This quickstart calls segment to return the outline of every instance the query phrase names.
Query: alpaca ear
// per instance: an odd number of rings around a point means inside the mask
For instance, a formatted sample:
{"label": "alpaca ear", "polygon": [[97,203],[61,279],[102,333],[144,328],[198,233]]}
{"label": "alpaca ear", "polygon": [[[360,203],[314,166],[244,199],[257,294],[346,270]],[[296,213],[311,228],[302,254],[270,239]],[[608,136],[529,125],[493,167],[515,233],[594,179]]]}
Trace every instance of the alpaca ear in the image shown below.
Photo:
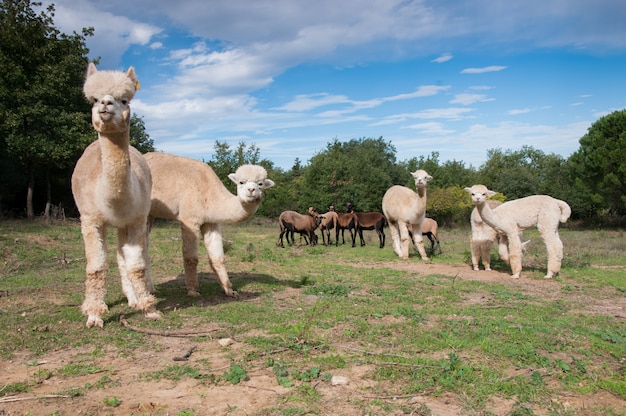
{"label": "alpaca ear", "polygon": [[486,195],[489,197],[495,196],[498,193],[496,192],[491,190],[487,190]]}
{"label": "alpaca ear", "polygon": [[236,184],[238,184],[238,182],[237,177],[235,173],[230,173],[228,176],[229,179]]}
{"label": "alpaca ear", "polygon": [[472,194],[472,189],[468,187],[465,187],[464,189],[467,193]]}
{"label": "alpaca ear", "polygon": [[270,188],[274,186],[276,184],[270,179],[265,179],[264,182],[264,189]]}
{"label": "alpaca ear", "polygon": [[426,177],[427,182],[428,181],[429,181],[433,179],[432,176],[428,175]]}
{"label": "alpaca ear", "polygon": [[97,69],[94,63],[93,62],[89,62],[87,71],[86,78],[88,78],[97,72]]}

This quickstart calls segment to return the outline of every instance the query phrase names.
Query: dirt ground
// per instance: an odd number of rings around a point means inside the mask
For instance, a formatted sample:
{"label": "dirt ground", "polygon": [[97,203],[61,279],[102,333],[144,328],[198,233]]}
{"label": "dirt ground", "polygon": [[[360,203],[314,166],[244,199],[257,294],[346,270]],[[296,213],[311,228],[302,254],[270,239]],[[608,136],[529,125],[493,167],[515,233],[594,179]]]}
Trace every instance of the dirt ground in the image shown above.
{"label": "dirt ground", "polygon": [[[114,374],[100,373],[68,378],[56,375],[40,382],[30,393],[0,397],[0,416],[61,414],[69,415],[255,415],[260,409],[280,408],[289,389],[278,384],[271,368],[248,369],[249,380],[234,385],[229,383],[207,383],[194,379],[147,381],[139,378],[151,368],[161,368],[175,364],[172,358],[182,356],[195,346],[188,362],[194,367],[202,363],[210,363],[210,372],[224,372],[230,367],[229,350],[243,348],[243,344],[235,339],[232,345],[222,346],[217,338],[200,344],[189,338],[149,336],[156,347],[146,351],[137,351],[132,357],[122,356],[113,347],[97,360],[97,367],[115,369]],[[318,381],[313,387],[322,398],[323,408],[322,414],[347,416],[367,414],[356,402],[366,399],[379,399],[405,404],[416,415],[426,415],[429,408],[432,415],[463,415],[462,398],[451,394],[440,397],[414,395],[409,397],[367,397],[367,387],[375,384],[368,376],[372,368],[354,363],[343,369],[333,371],[333,375],[345,376],[350,381],[346,384],[334,385],[326,381]],[[521,278],[513,281],[505,273],[497,271],[472,271],[466,265],[420,264],[420,272],[453,276],[460,280],[496,281],[514,286],[526,294],[547,299],[557,299],[563,295],[558,282],[546,280],[538,284],[536,280]],[[8,384],[33,379],[33,374],[40,369],[55,371],[84,356],[90,358],[91,348],[54,351],[38,359],[38,366],[27,365],[27,357],[18,356],[10,361],[0,361],[0,389]],[[584,410],[600,406],[626,409],[626,401],[602,391],[596,394],[579,397],[574,396],[554,398],[562,409],[576,409],[577,415],[592,415]],[[621,321],[626,320],[626,297],[605,299],[597,296],[584,299],[585,313],[612,316]],[[112,381],[104,388],[92,388],[79,397],[58,396],[59,392],[96,384],[107,374]],[[506,415],[511,413],[514,404],[511,400],[495,399],[488,407],[491,415]],[[392,262],[377,266],[414,271],[416,265],[411,262]],[[121,403],[116,407],[105,405],[105,398],[117,397]],[[298,289],[289,289],[276,294],[277,297],[292,297]],[[532,409],[537,415],[548,414],[544,409]],[[486,299],[469,300],[482,303]],[[297,407],[297,403],[286,404]]]}

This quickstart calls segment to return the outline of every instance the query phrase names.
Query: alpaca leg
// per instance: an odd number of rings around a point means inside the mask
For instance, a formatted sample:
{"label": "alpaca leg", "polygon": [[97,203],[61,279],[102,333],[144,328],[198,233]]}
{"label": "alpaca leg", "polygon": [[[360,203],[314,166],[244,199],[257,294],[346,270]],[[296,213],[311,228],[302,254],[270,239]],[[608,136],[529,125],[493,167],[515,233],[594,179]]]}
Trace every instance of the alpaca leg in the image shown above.
{"label": "alpaca leg", "polygon": [[393,248],[395,253],[400,257],[402,257],[402,253],[400,241],[400,234],[398,226],[398,225],[399,224],[394,222],[389,224]]}
{"label": "alpaca leg", "polygon": [[118,229],[118,261],[124,266],[119,268],[122,276],[122,287],[127,297],[130,306],[145,313],[146,318],[157,319],[161,317],[161,313],[156,310],[156,298],[150,293],[146,279],[146,258],[145,254],[147,237],[146,234],[146,222],[141,222],[134,226],[129,226],[124,229]]}
{"label": "alpaca leg", "polygon": [[230,297],[238,297],[238,293],[232,289],[232,285],[226,270],[221,228],[220,224],[216,225],[204,224],[201,228],[201,233],[203,236],[204,244],[207,250],[210,264],[217,276],[226,295]]}
{"label": "alpaca leg", "polygon": [[481,249],[480,245],[480,241],[474,240],[476,239],[471,239],[470,243],[471,255],[471,259],[473,270],[479,270],[479,266],[480,250]]}
{"label": "alpaca leg", "polygon": [[503,235],[498,238],[498,249],[499,257],[508,265],[510,265],[510,261],[509,250],[508,241],[507,237]]}
{"label": "alpaca leg", "polygon": [[88,328],[95,326],[103,327],[102,315],[108,311],[105,301],[108,267],[106,255],[106,227],[95,225],[90,223],[89,219],[83,217],[81,220],[81,227],[85,248],[85,252],[87,263],[86,269],[85,298],[81,307],[82,313],[88,316],[86,324]]}
{"label": "alpaca leg", "polygon": [[[411,237],[409,233],[409,227],[406,223],[398,222],[398,224],[400,239],[401,258],[405,259],[409,259],[409,249],[411,241]],[[422,248],[423,250],[423,243]]]}
{"label": "alpaca leg", "polygon": [[187,288],[188,293],[186,294],[191,297],[197,297],[201,294],[198,292],[199,286],[197,270],[198,264],[198,235],[199,233],[197,229],[181,223],[183,247],[182,246],[186,289]]}
{"label": "alpaca leg", "polygon": [[512,278],[519,278],[521,273],[522,267],[522,244],[518,233],[516,233],[507,235],[508,241],[508,250],[509,256],[510,266],[512,270]]}
{"label": "alpaca leg", "polygon": [[563,255],[563,245],[561,240],[557,232],[546,232],[541,235],[546,246],[548,256],[547,273],[543,278],[551,278],[555,275],[559,273],[561,266]]}
{"label": "alpaca leg", "polygon": [[[421,226],[419,227],[415,226],[415,232],[413,232],[413,241],[417,248],[418,252],[419,252],[422,259],[423,260],[429,260],[424,246],[423,237],[421,230]],[[407,245],[407,251],[408,249],[408,243]]]}
{"label": "alpaca leg", "polygon": [[490,240],[484,240],[480,242],[480,257],[482,261],[485,270],[487,271],[491,271],[490,263],[492,246],[492,241]]}
{"label": "alpaca leg", "polygon": [[151,294],[156,294],[156,289],[152,280],[150,270],[150,265],[151,263],[149,253],[149,246],[150,234],[154,219],[153,217],[149,217],[147,222],[146,243],[146,248],[144,251],[144,259],[146,267],[145,274],[146,285]]}

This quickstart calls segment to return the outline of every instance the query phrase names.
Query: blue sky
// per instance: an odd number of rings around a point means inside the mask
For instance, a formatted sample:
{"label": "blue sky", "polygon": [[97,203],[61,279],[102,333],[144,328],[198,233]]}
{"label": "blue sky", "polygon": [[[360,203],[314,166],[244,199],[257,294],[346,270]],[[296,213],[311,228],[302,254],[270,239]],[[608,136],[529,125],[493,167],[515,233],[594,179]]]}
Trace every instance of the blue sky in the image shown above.
{"label": "blue sky", "polygon": [[578,148],[580,138],[596,119],[626,106],[626,3],[615,0],[530,0],[520,2],[505,0],[227,0],[106,0],[55,0],[55,25],[67,34],[92,25],[96,35],[87,40],[91,58],[101,57],[99,68],[124,70],[134,65],[142,85],[131,105],[136,114],[143,117],[148,132],[158,150],[203,160],[211,159],[216,139],[235,146],[242,141],[258,146],[262,157],[273,161],[278,168],[289,169],[297,157],[305,164],[330,141],[381,136],[396,147],[398,161],[438,152],[440,161],[456,160],[478,168],[486,159],[488,149],[516,150],[525,145],[567,157]]}

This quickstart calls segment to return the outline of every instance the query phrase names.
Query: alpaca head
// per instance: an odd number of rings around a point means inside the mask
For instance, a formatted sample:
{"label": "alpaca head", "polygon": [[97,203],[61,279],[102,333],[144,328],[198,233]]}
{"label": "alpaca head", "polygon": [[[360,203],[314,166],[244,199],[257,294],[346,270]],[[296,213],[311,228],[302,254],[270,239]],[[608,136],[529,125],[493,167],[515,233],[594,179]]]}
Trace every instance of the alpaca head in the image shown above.
{"label": "alpaca head", "polygon": [[267,172],[263,167],[256,165],[242,165],[235,172],[228,175],[229,179],[237,185],[237,195],[243,203],[259,203],[263,197],[264,190],[273,186],[274,186],[274,182],[267,178]]}
{"label": "alpaca head", "polygon": [[425,170],[416,170],[416,171],[411,173],[411,174],[414,178],[415,183],[415,187],[418,189],[422,188],[426,188],[427,184],[432,178]]}
{"label": "alpaca head", "polygon": [[496,195],[496,192],[489,190],[486,186],[479,184],[471,186],[473,187],[464,189],[471,195],[472,201],[475,204],[484,204],[489,197]]}
{"label": "alpaca head", "polygon": [[92,105],[92,123],[97,132],[122,132],[129,129],[131,112],[129,104],[139,86],[134,69],[130,67],[126,73],[119,71],[98,71],[93,63],[90,63],[88,69],[83,89],[86,98]]}

